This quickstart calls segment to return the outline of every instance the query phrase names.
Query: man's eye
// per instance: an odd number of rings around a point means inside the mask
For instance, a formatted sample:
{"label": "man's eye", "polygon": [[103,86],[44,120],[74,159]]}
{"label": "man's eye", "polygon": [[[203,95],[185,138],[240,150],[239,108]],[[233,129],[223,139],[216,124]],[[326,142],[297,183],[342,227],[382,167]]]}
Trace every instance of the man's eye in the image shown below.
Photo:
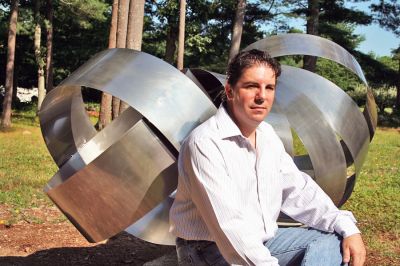
{"label": "man's eye", "polygon": [[259,87],[255,85],[254,85],[249,85],[245,87],[248,89],[255,89]]}

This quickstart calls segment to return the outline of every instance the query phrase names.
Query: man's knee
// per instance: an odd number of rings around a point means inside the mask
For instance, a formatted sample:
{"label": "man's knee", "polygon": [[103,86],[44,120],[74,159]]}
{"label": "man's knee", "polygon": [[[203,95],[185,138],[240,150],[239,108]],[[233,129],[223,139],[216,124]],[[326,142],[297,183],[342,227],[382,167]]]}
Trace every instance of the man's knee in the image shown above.
{"label": "man's knee", "polygon": [[[342,237],[335,233],[327,233],[321,232],[320,237],[316,238],[309,244],[307,248],[304,256],[302,265],[340,265],[342,261],[342,254],[341,247]],[[325,263],[323,264],[317,264],[319,263]]]}

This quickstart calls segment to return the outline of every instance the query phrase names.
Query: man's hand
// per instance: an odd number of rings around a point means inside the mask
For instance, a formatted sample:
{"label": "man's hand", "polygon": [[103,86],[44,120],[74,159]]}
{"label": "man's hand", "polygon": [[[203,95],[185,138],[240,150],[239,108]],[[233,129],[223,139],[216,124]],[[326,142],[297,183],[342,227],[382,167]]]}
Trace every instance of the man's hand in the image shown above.
{"label": "man's hand", "polygon": [[345,263],[349,263],[351,257],[351,265],[356,266],[361,266],[364,264],[366,257],[366,250],[362,239],[360,234],[355,234],[348,237],[344,238],[342,242],[343,254],[343,262]]}

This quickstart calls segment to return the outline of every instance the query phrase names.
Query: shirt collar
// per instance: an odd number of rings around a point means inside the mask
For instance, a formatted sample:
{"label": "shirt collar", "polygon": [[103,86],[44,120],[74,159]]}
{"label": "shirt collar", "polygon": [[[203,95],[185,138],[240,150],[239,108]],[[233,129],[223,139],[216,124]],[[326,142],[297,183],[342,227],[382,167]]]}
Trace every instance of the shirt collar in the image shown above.
{"label": "shirt collar", "polygon": [[237,136],[241,136],[244,138],[240,130],[228,113],[226,105],[226,103],[222,102],[215,116],[217,124],[220,134],[221,139]]}
{"label": "shirt collar", "polygon": [[[223,102],[220,106],[215,116],[215,117],[220,134],[221,139],[237,136],[241,136],[241,137],[245,138],[236,124],[228,113],[226,105],[227,104]],[[261,124],[256,128],[257,132],[261,133],[263,132]]]}

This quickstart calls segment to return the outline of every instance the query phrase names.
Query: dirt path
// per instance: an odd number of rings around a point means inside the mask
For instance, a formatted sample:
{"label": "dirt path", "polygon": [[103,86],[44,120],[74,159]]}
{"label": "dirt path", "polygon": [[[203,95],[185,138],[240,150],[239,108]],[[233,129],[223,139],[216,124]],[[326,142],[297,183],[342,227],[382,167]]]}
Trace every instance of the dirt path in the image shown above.
{"label": "dirt path", "polygon": [[[106,265],[124,265],[169,266],[176,265],[175,247],[150,244],[124,232],[102,243],[92,244],[87,242],[85,238],[66,220],[56,207],[46,207],[34,208],[12,213],[7,206],[0,205],[0,265]],[[369,251],[367,265],[397,265],[398,260],[385,257],[383,254],[377,254]],[[8,225],[13,219],[19,222]]]}
{"label": "dirt path", "polygon": [[6,206],[0,206],[0,249],[0,265],[144,265],[147,261],[147,265],[156,265],[158,260],[168,261],[168,256],[174,252],[174,247],[154,245],[141,240],[130,235],[124,232],[102,243],[92,244],[87,242],[85,238],[80,235],[73,225],[63,219],[62,214],[54,207],[44,207],[21,211],[18,217],[20,221],[11,225],[7,225],[3,222],[12,219],[12,214],[8,211]]}

